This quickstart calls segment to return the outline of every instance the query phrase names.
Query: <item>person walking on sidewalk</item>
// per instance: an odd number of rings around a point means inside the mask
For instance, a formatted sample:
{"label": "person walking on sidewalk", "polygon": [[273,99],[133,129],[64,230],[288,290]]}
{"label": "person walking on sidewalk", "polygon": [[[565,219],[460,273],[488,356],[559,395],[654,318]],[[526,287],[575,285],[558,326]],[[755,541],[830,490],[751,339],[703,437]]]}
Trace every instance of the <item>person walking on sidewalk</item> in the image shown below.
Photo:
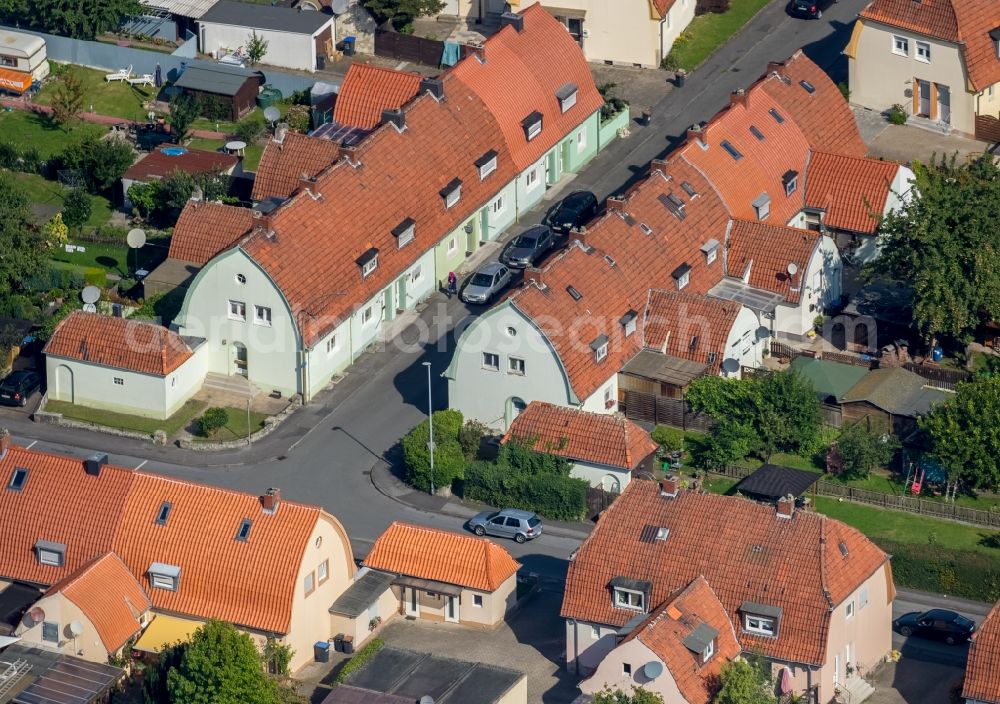
{"label": "person walking on sidewalk", "polygon": [[450,297],[457,294],[457,276],[454,271],[449,272],[448,279],[448,292]]}

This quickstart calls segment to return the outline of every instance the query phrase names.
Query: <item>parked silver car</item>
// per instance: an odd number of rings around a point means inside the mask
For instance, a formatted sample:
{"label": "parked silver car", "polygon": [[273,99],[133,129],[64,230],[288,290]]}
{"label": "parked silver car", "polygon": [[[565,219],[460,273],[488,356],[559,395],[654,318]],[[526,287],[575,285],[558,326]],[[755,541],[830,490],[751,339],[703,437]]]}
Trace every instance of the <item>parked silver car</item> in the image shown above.
{"label": "parked silver car", "polygon": [[509,267],[521,269],[536,265],[555,245],[555,239],[550,228],[545,225],[533,225],[511,241],[505,248],[501,254],[500,261]]}
{"label": "parked silver car", "polygon": [[490,262],[479,269],[471,278],[461,294],[461,299],[467,303],[480,304],[488,303],[491,299],[502,291],[509,283],[511,279],[511,270],[498,262]]}
{"label": "parked silver car", "polygon": [[488,534],[503,537],[510,537],[520,544],[535,538],[542,534],[542,526],[541,519],[533,512],[515,509],[504,509],[500,511],[488,511],[482,512],[471,518],[468,524],[470,529],[479,537]]}

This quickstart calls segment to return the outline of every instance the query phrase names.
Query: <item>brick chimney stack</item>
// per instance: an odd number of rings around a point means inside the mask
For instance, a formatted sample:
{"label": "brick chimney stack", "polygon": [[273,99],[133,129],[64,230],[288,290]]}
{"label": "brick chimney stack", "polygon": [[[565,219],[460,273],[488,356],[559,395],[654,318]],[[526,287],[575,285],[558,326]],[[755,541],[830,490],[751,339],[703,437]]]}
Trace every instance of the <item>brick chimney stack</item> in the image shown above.
{"label": "brick chimney stack", "polygon": [[793,516],[795,507],[795,497],[790,494],[787,494],[776,501],[776,514],[778,518],[790,519]]}
{"label": "brick chimney stack", "polygon": [[704,131],[701,125],[693,125],[687,130],[686,134],[688,143],[697,140],[703,147],[705,144],[704,135]]}
{"label": "brick chimney stack", "polygon": [[784,64],[779,62],[769,62],[767,66],[766,73],[768,76],[774,73],[778,75],[780,79],[786,83],[791,82],[787,74],[786,68]]}
{"label": "brick chimney stack", "polygon": [[667,172],[668,162],[661,159],[653,159],[650,164],[650,169],[651,173],[658,173],[665,177],[667,176]]}
{"label": "brick chimney stack", "polygon": [[606,207],[607,211],[621,213],[625,212],[625,201],[624,197],[615,196],[607,198]]}
{"label": "brick chimney stack", "polygon": [[262,509],[267,513],[273,513],[276,511],[280,501],[280,489],[276,488],[268,488],[264,495],[261,498]]}
{"label": "brick chimney stack", "polygon": [[679,486],[677,475],[668,475],[667,477],[659,482],[660,486],[660,497],[671,498],[678,496]]}
{"label": "brick chimney stack", "polygon": [[745,109],[748,109],[748,93],[742,88],[740,88],[731,93],[731,106],[740,105]]}

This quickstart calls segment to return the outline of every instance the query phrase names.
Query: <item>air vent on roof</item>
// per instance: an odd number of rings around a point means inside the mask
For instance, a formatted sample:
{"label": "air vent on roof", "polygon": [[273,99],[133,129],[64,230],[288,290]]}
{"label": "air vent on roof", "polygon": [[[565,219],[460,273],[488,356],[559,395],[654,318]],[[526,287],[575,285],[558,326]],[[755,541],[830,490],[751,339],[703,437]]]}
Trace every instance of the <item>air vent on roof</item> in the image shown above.
{"label": "air vent on roof", "polygon": [[751,125],[749,128],[749,130],[754,137],[761,141],[765,141],[765,137],[761,131],[755,126]]}
{"label": "air vent on roof", "polygon": [[521,32],[523,29],[523,16],[513,12],[504,12],[500,18],[501,29],[507,26],[512,26],[517,32]]}
{"label": "air vent on roof", "polygon": [[741,159],[743,155],[727,140],[723,140],[721,143],[722,148],[735,160]]}
{"label": "air vent on roof", "polygon": [[681,189],[692,199],[698,195],[697,190],[693,186],[693,185],[686,181],[681,182]]}
{"label": "air vent on roof", "polygon": [[406,128],[404,112],[400,109],[394,108],[387,108],[382,111],[382,122],[392,124],[398,132],[403,132]]}
{"label": "air vent on roof", "polygon": [[779,124],[784,123],[785,119],[775,108],[770,108],[769,113],[775,121]]}
{"label": "air vent on roof", "polygon": [[14,491],[20,491],[24,488],[29,472],[28,468],[16,467],[13,472],[10,480],[8,484],[8,489]]}
{"label": "air vent on roof", "polygon": [[672,193],[668,195],[659,194],[658,199],[660,203],[670,212],[678,218],[683,220],[686,216],[684,209],[684,203],[679,197]]}
{"label": "air vent on roof", "polygon": [[420,88],[421,92],[426,92],[431,94],[436,100],[440,101],[444,96],[444,91],[443,80],[436,78],[425,78],[420,81]]}
{"label": "air vent on roof", "polygon": [[646,236],[654,234],[652,228],[645,223],[640,223],[639,228]]}
{"label": "air vent on roof", "polygon": [[805,80],[800,80],[799,85],[806,91],[811,94],[815,93],[816,89],[814,85],[809,82]]}
{"label": "air vent on roof", "polygon": [[576,288],[571,285],[566,286],[566,290],[569,294],[575,301],[579,301],[582,297],[582,295]]}
{"label": "air vent on roof", "polygon": [[84,461],[85,472],[90,475],[99,476],[102,468],[108,463],[108,455],[105,453],[97,453],[90,456]]}

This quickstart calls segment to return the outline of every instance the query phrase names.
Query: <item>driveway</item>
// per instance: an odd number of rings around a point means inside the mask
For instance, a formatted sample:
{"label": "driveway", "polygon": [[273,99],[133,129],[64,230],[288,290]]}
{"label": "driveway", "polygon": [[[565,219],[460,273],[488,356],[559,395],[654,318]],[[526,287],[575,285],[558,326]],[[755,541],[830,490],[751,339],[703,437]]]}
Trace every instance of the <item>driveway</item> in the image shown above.
{"label": "driveway", "polygon": [[458,659],[493,664],[527,673],[528,682],[528,703],[533,704],[567,704],[577,696],[576,679],[562,667],[566,627],[559,615],[562,596],[560,591],[544,588],[531,597],[507,623],[485,637],[483,631],[454,624],[397,619],[385,627],[380,635],[389,645]]}
{"label": "driveway", "polygon": [[874,680],[876,692],[867,700],[867,704],[922,704],[933,702],[944,704],[951,701],[951,693],[956,687],[960,687],[964,674],[964,669],[957,666],[930,662],[905,657],[897,663],[888,663],[881,668]]}

